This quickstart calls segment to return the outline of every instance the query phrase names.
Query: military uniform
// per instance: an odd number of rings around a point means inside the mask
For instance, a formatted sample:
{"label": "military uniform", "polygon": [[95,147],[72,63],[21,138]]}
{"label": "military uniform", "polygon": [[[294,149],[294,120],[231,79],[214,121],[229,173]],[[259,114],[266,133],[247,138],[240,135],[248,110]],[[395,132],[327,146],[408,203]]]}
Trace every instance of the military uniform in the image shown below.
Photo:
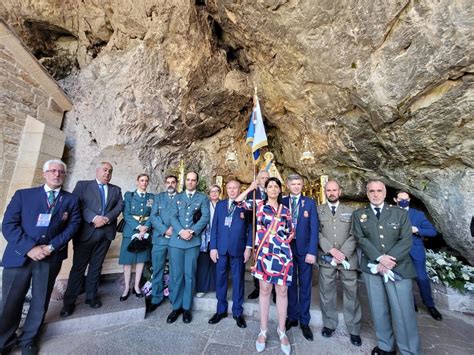
{"label": "military uniform", "polygon": [[[336,277],[338,272],[343,286],[343,307],[344,319],[349,332],[353,335],[360,335],[360,325],[362,314],[357,292],[357,274],[358,262],[356,250],[356,241],[351,232],[351,222],[353,210],[351,207],[338,203],[334,216],[329,204],[325,204],[317,206],[320,227],[318,261],[319,267],[319,284],[320,302],[324,327],[331,329],[336,329],[338,322],[337,302],[336,294],[337,290]],[[350,270],[343,269],[342,263],[334,266],[323,261],[320,256],[327,254],[332,247],[340,250],[346,257],[350,265]]]}
{"label": "military uniform", "polygon": [[153,245],[151,254],[153,270],[152,289],[152,293],[151,304],[158,304],[162,302],[164,298],[164,288],[163,277],[168,251],[168,247],[171,236],[164,235],[165,233],[171,225],[171,219],[173,215],[173,204],[177,194],[169,194],[165,191],[155,195],[155,199],[152,207],[150,219],[153,227],[152,241]]}
{"label": "military uniform", "polygon": [[138,229],[139,226],[147,226],[150,230],[151,226],[151,222],[149,218],[154,197],[153,193],[143,193],[143,197],[138,191],[130,192],[131,191],[125,193],[124,200],[123,218],[125,219],[125,223],[122,235],[122,240],[119,259],[119,265],[129,265],[146,262],[150,260],[150,249],[136,253],[127,252],[127,248],[131,241],[131,236],[139,232]]}
{"label": "military uniform", "polygon": [[[412,280],[416,275],[409,253],[413,243],[410,223],[407,211],[398,207],[390,206],[384,203],[378,220],[371,206],[359,209],[353,213],[352,224],[354,235],[362,252],[361,266],[364,276],[379,349],[389,352],[395,350],[395,334],[397,347],[401,354],[421,354],[421,346],[414,308],[412,292]],[[396,265],[393,270],[402,276],[403,280],[384,282],[382,277],[377,274],[372,274],[367,266],[368,262],[377,263],[376,259],[385,254],[396,258]]]}
{"label": "military uniform", "polygon": [[[195,191],[190,199],[186,191],[176,196],[176,201],[173,205],[173,210],[171,222],[174,232],[169,244],[170,264],[170,299],[174,310],[184,309],[190,311],[192,307],[197,260],[200,250],[201,240],[201,236],[210,219],[209,201],[206,195]],[[190,229],[195,232],[190,240],[185,240],[179,237],[179,233],[185,229]],[[200,218],[194,222],[193,217],[197,216],[198,211],[200,211]]]}

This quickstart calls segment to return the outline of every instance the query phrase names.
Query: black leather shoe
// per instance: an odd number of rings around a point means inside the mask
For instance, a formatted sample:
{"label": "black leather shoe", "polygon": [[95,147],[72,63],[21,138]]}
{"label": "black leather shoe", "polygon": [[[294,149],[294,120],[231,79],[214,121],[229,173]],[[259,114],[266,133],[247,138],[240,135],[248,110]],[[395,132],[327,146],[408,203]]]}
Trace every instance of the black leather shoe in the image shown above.
{"label": "black leather shoe", "polygon": [[39,349],[38,348],[35,344],[29,344],[27,345],[21,346],[21,354],[24,355],[34,355],[38,354]]}
{"label": "black leather shoe", "polygon": [[174,323],[177,319],[179,315],[183,313],[183,310],[181,309],[176,309],[178,310],[174,310],[168,315],[167,319],[167,323],[172,324],[170,323]]}
{"label": "black leather shoe", "polygon": [[313,341],[313,333],[309,325],[305,325],[301,324],[300,327],[302,331],[304,337],[309,341]]}
{"label": "black leather shoe", "polygon": [[137,298],[142,298],[144,297],[143,293],[139,292],[136,292],[135,288],[133,288],[133,292]]}
{"label": "black leather shoe", "polygon": [[211,324],[215,324],[219,323],[222,319],[227,317],[227,313],[216,313],[209,319],[208,323]]}
{"label": "black leather shoe", "polygon": [[434,307],[429,307],[428,310],[433,319],[438,320],[436,321],[440,321],[442,320],[442,316],[438,310]]}
{"label": "black leather shoe", "polygon": [[60,316],[64,318],[65,317],[67,317],[73,314],[75,309],[75,305],[73,304],[64,304],[62,309],[60,312]]}
{"label": "black leather shoe", "polygon": [[183,315],[183,322],[187,324],[191,322],[192,320],[192,312],[189,310],[184,310]]}
{"label": "black leather shoe", "polygon": [[157,304],[153,303],[150,303],[147,308],[146,311],[146,312],[150,313],[154,311],[160,306],[162,302],[161,302]]}
{"label": "black leather shoe", "polygon": [[127,294],[124,296],[120,296],[120,302],[126,301],[129,297],[130,293],[130,289]]}
{"label": "black leather shoe", "polygon": [[259,296],[259,290],[255,289],[248,295],[248,299],[257,299]]}
{"label": "black leather shoe", "polygon": [[350,336],[350,340],[353,345],[356,346],[360,346],[362,345],[362,341],[360,336],[359,335],[355,335],[351,334]]}
{"label": "black leather shoe", "polygon": [[247,324],[243,316],[244,315],[241,315],[237,317],[234,316],[233,318],[236,320],[236,325],[240,328],[246,328],[247,326]]}
{"label": "black leather shoe", "polygon": [[98,298],[93,298],[95,299],[87,300],[86,299],[85,304],[87,304],[92,308],[96,309],[102,307],[102,303],[101,302]]}
{"label": "black leather shoe", "polygon": [[374,347],[371,353],[371,355],[396,355],[396,351],[386,351],[382,350],[376,346],[377,347]]}
{"label": "black leather shoe", "polygon": [[322,336],[328,338],[332,337],[334,332],[335,332],[335,329],[331,329],[326,327],[323,327],[322,332]]}
{"label": "black leather shoe", "polygon": [[290,330],[293,326],[294,327],[298,326],[298,322],[299,321],[295,320],[286,319],[285,325],[286,331]]}

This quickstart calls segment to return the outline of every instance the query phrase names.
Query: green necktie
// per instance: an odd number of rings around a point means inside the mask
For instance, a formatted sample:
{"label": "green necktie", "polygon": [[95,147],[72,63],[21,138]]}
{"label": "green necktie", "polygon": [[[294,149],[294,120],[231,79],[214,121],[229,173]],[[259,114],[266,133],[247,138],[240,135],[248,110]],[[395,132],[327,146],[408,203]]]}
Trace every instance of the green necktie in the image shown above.
{"label": "green necktie", "polygon": [[55,192],[54,190],[50,190],[49,192],[48,190],[48,204],[50,209],[50,213],[52,214],[54,209],[55,196]]}
{"label": "green necktie", "polygon": [[295,223],[298,217],[298,206],[297,201],[298,203],[298,198],[294,196],[292,198],[292,207],[291,205],[292,211],[292,217],[293,223]]}

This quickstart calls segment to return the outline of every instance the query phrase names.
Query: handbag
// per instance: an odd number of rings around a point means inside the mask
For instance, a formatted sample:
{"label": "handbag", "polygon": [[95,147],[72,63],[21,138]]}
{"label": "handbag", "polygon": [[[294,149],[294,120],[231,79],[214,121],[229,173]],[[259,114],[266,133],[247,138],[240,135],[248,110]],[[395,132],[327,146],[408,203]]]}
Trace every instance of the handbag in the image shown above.
{"label": "handbag", "polygon": [[136,238],[132,239],[132,240],[127,247],[127,251],[132,253],[136,253],[144,251],[151,247],[151,238],[149,237],[147,238],[140,239]]}
{"label": "handbag", "polygon": [[125,221],[123,218],[118,224],[116,230],[119,233],[123,233],[123,230],[125,225]]}
{"label": "handbag", "polygon": [[194,224],[195,224],[201,219],[202,215],[201,209],[200,208],[194,212],[192,219]]}

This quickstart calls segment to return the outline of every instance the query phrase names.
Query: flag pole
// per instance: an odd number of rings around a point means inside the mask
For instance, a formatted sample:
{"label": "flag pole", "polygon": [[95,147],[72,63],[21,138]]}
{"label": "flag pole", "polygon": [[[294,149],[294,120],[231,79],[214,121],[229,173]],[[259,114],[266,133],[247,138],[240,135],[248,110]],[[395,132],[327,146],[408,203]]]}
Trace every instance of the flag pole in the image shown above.
{"label": "flag pole", "polygon": [[[253,190],[252,207],[252,235],[253,233],[252,242],[252,252],[254,263],[256,260],[256,252],[255,248],[256,238],[256,189]],[[256,179],[256,165],[254,161],[253,168],[253,180],[255,183]],[[255,100],[257,96],[257,86],[255,86],[254,89],[254,107],[255,105]]]}

